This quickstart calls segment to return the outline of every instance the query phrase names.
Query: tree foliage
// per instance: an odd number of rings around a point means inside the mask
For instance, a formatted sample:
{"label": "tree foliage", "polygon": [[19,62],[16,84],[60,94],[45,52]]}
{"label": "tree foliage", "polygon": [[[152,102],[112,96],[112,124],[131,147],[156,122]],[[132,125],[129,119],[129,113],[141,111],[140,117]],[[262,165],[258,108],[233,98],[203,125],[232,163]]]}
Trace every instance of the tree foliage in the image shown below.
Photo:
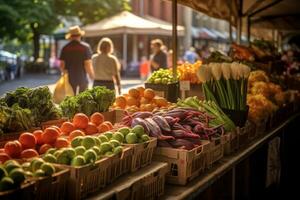
{"label": "tree foliage", "polygon": [[127,0],[92,0],[94,1],[88,0],[56,0],[55,2],[55,6],[56,12],[62,15],[65,15],[78,16],[83,24],[93,23],[98,21],[106,17],[108,17],[125,10],[130,10],[129,1]]}
{"label": "tree foliage", "polygon": [[0,40],[8,40],[17,39],[24,43],[29,41],[33,41],[34,52],[34,57],[37,58],[39,50],[39,38],[41,34],[51,34],[59,24],[58,15],[67,16],[78,16],[83,24],[92,23],[117,13],[124,10],[130,10],[129,4],[128,0],[0,0]]}

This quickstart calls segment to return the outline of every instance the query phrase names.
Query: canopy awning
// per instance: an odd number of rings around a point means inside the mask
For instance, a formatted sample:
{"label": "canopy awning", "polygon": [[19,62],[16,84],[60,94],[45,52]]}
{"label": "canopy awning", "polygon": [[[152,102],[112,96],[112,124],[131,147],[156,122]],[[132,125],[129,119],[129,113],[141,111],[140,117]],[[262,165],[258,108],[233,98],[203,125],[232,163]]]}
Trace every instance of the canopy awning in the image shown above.
{"label": "canopy awning", "polygon": [[215,18],[224,19],[228,21],[235,22],[234,18],[244,16],[251,16],[251,23],[254,27],[261,28],[266,28],[286,30],[300,30],[300,25],[299,21],[300,17],[300,1],[298,0],[235,0],[176,0],[181,4],[188,6],[205,14]]}
{"label": "canopy awning", "polygon": [[[167,22],[160,22],[157,20],[152,21],[135,15],[127,11],[124,11],[116,15],[102,20],[96,23],[84,26],[83,29],[86,32],[85,37],[94,37],[106,35],[119,34],[134,34],[155,35],[163,35],[172,36],[172,25]],[[178,33],[179,37],[184,35],[184,26],[177,26]]]}

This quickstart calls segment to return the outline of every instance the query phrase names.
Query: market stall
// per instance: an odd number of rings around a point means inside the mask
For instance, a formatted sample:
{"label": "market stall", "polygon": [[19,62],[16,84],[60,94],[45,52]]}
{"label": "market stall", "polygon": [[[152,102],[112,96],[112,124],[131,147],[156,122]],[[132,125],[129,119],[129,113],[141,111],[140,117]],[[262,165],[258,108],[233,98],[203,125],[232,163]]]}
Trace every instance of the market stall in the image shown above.
{"label": "market stall", "polygon": [[[299,135],[295,130],[299,121],[299,107],[300,97],[299,90],[292,90],[279,82],[264,65],[276,59],[277,49],[266,41],[255,41],[248,46],[232,44],[232,51],[227,55],[215,52],[203,62],[187,63],[177,66],[176,61],[176,50],[173,58],[174,68],[155,71],[145,83],[145,87],[130,88],[128,93],[116,97],[114,91],[99,86],[85,91],[75,96],[67,96],[58,104],[54,104],[52,95],[47,87],[42,87],[30,89],[22,87],[6,94],[0,98],[0,199],[229,199],[249,199],[272,198],[284,191],[291,186],[289,180],[295,176],[295,154]],[[181,1],[201,10],[205,10],[215,16],[221,17],[221,13],[203,2],[203,7],[200,1]],[[176,0],[173,5],[173,49],[177,50]],[[257,2],[250,7],[252,11],[258,8]],[[236,12],[231,8],[231,14]],[[220,1],[207,1],[215,3]]]}

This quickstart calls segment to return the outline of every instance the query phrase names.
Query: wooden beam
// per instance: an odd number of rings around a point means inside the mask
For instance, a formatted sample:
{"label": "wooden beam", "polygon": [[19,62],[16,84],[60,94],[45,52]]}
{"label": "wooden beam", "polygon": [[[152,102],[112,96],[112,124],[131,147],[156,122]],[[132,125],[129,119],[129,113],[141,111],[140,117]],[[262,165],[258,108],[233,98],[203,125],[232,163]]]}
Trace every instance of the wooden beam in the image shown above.
{"label": "wooden beam", "polygon": [[247,16],[251,14],[256,9],[265,1],[267,0],[256,0],[256,2],[255,2],[249,7],[245,13],[243,13],[243,16]]}
{"label": "wooden beam", "polygon": [[274,6],[282,1],[283,0],[276,0],[271,3],[255,11],[249,15],[251,17],[269,8],[273,6]]}
{"label": "wooden beam", "polygon": [[178,42],[177,33],[177,0],[172,0],[172,42],[173,54],[172,60],[173,58],[173,77],[177,77],[177,46]]}

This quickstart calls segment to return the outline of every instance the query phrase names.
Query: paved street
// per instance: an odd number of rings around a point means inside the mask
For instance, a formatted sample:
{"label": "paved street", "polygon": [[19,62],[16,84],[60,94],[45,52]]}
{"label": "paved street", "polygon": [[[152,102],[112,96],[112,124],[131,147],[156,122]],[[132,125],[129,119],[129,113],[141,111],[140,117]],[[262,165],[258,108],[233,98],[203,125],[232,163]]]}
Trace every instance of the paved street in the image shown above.
{"label": "paved street", "polygon": [[[35,87],[47,85],[53,93],[56,81],[59,79],[59,75],[36,74],[27,74],[22,77],[23,78],[13,80],[0,82],[0,96],[1,96],[7,92],[10,91],[14,90],[18,87],[24,86],[25,87]],[[133,79],[127,79],[123,78],[121,82],[122,88],[122,93],[126,93],[127,92],[129,88],[141,85],[143,85],[143,84],[140,79],[135,78]],[[92,87],[92,83],[90,83],[89,87]]]}

